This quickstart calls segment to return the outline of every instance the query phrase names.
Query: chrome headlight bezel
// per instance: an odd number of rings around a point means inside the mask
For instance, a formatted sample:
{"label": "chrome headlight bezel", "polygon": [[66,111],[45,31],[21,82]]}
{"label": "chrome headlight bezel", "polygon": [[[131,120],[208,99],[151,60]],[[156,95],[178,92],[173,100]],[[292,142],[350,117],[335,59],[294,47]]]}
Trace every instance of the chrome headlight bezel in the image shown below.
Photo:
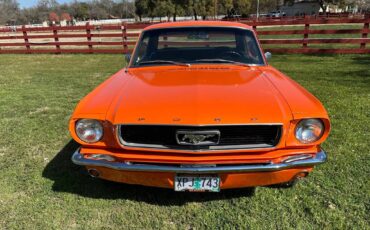
{"label": "chrome headlight bezel", "polygon": [[76,134],[80,140],[86,143],[95,143],[101,140],[103,136],[104,132],[103,126],[102,125],[100,121],[93,119],[81,119],[76,122],[75,126],[75,130]]}
{"label": "chrome headlight bezel", "polygon": [[303,119],[297,123],[294,134],[296,139],[301,143],[304,144],[310,144],[320,140],[324,133],[325,129],[324,122],[320,119],[315,118],[312,118],[308,119]]}

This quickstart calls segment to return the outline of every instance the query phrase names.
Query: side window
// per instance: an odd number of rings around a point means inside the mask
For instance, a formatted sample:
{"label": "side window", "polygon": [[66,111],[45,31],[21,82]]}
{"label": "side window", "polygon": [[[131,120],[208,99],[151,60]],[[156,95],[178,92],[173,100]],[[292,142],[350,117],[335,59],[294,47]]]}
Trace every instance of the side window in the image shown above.
{"label": "side window", "polygon": [[248,57],[255,61],[260,61],[259,58],[259,53],[257,49],[258,49],[256,42],[251,36],[245,36],[246,41],[246,50]]}
{"label": "side window", "polygon": [[144,57],[147,52],[148,44],[149,40],[149,36],[145,36],[147,37],[144,37],[140,43],[140,47],[138,47],[137,57],[135,61],[136,62],[138,62],[144,59],[146,57]]}

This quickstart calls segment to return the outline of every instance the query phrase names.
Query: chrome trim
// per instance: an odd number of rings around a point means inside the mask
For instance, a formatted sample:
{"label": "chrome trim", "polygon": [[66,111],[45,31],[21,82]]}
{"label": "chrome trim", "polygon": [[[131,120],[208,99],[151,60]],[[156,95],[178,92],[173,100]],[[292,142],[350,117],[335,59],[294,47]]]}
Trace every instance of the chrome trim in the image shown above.
{"label": "chrome trim", "polygon": [[[168,65],[160,65],[163,66],[168,66],[175,67],[177,66],[186,67],[185,64],[187,64],[192,65],[188,67],[190,68],[199,65],[218,65],[219,67],[220,63],[222,65],[241,66],[244,66],[242,65],[237,65],[232,63],[226,62],[212,63],[205,62],[201,63],[184,63],[184,66],[180,65],[174,65],[176,64]],[[252,64],[242,63],[245,64],[245,67],[253,67],[266,66],[266,64]],[[130,68],[143,68],[156,67],[159,65],[148,65],[146,66],[137,66],[127,67]]]}
{"label": "chrome trim", "polygon": [[[218,130],[177,130],[176,133],[176,140],[179,145],[189,145],[193,146],[212,145],[218,145],[220,140],[220,131]],[[208,141],[200,141],[199,143],[195,143],[185,142],[184,140],[180,140],[178,135],[216,135],[217,139],[218,140],[214,142]]]}
{"label": "chrome trim", "polygon": [[272,125],[279,125],[283,126],[283,123],[237,123],[227,124],[229,123],[223,124],[216,123],[210,124],[183,124],[171,123],[173,124],[165,123],[166,124],[160,123],[123,123],[121,124],[117,124],[117,126],[126,125],[142,125],[142,126],[146,125],[151,126],[149,125],[168,126],[183,126],[198,127],[217,126],[239,126],[246,125],[244,126],[261,125],[267,125],[265,126]]}
{"label": "chrome trim", "polygon": [[[81,118],[77,119],[74,123],[74,130],[75,134],[79,139],[80,140],[85,143],[89,144],[93,144],[98,142],[102,140],[104,136],[104,127],[101,120],[97,119],[84,118]],[[77,129],[76,131],[78,122],[82,121],[83,120],[90,120],[97,121],[101,126],[102,130],[102,134],[100,138],[96,141],[90,142],[83,140],[78,134]]]}
{"label": "chrome trim", "polygon": [[298,155],[290,156],[288,157],[283,160],[284,163],[288,163],[299,160],[304,160],[312,158],[312,155],[310,154],[302,154]]}
{"label": "chrome trim", "polygon": [[185,173],[193,174],[206,173],[251,172],[258,172],[277,171],[291,168],[302,167],[309,167],[324,163],[327,159],[327,155],[325,151],[321,150],[317,153],[309,158],[302,159],[302,155],[297,155],[297,159],[293,161],[293,157],[289,157],[289,161],[284,161],[280,163],[258,164],[246,164],[214,166],[210,165],[177,165],[179,166],[167,165],[145,164],[126,162],[110,162],[102,160],[94,160],[86,158],[81,154],[78,148],[73,155],[72,158],[73,163],[78,165],[94,167],[94,166],[110,168],[115,170],[130,171],[155,172]]}
{"label": "chrome trim", "polygon": [[241,26],[237,26],[233,25],[234,26],[214,25],[198,25],[190,26],[176,25],[172,25],[169,27],[162,27],[152,28],[148,28],[149,26],[147,28],[149,29],[144,28],[142,31],[142,32],[158,30],[164,30],[172,28],[177,28],[175,29],[182,28],[217,28],[228,29],[232,28],[236,29],[245,30],[249,31],[254,32],[252,29],[245,27]]}
{"label": "chrome trim", "polygon": [[[210,25],[202,25],[190,26],[172,25],[169,27],[163,27],[155,28],[143,29],[140,34],[135,45],[135,49],[132,55],[133,58],[136,54],[137,50],[136,49],[139,44],[138,44],[141,40],[145,32],[150,31],[159,30],[163,30],[171,28],[219,28],[228,29],[232,28],[236,29],[249,31],[253,33],[254,37],[255,40],[258,47],[259,52],[263,60],[263,63],[259,64],[250,64],[244,63],[250,66],[268,66],[268,64],[264,56],[262,48],[260,42],[253,29],[241,26],[234,26],[236,25],[230,26]],[[142,68],[142,65],[141,67],[135,66],[134,67],[132,63],[133,59],[132,57],[131,60],[128,64],[127,67],[128,69],[133,68]]]}
{"label": "chrome trim", "polygon": [[[166,150],[164,151],[179,152],[187,153],[202,152],[212,152],[223,151],[221,152],[229,151],[252,150],[260,150],[258,149],[267,150],[271,150],[275,149],[281,142],[283,138],[284,128],[283,123],[255,123],[247,124],[249,123],[241,124],[206,124],[198,125],[176,124],[177,123],[171,124],[150,124],[130,123],[125,124],[120,124],[116,125],[116,137],[120,146],[125,149],[132,150],[153,151],[157,151],[155,150],[161,151]],[[247,126],[252,125],[264,125],[268,126],[277,125],[281,126],[280,133],[280,138],[276,145],[272,146],[263,144],[245,145],[220,146],[217,145],[215,146],[210,145],[208,149],[193,150],[177,148],[170,148],[166,146],[153,144],[129,143],[123,140],[121,133],[121,125],[147,125],[176,126],[202,127],[213,126],[239,126],[243,125]]]}
{"label": "chrome trim", "polygon": [[[294,129],[294,136],[297,141],[302,144],[306,144],[309,145],[314,143],[320,140],[323,136],[326,130],[325,124],[323,120],[320,118],[305,118],[298,120],[298,121],[295,126]],[[307,120],[313,120],[311,119],[316,120],[318,120],[322,125],[323,128],[322,129],[320,135],[315,141],[306,143],[301,142],[297,137],[297,130],[301,122],[303,122]]]}

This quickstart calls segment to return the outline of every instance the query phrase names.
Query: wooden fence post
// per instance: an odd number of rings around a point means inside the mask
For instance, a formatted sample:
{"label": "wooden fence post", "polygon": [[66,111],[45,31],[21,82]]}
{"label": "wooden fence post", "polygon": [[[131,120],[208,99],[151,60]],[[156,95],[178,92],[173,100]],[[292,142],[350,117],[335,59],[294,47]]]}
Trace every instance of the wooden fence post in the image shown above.
{"label": "wooden fence post", "polygon": [[[362,33],[362,38],[365,39],[368,37],[369,25],[369,20],[370,18],[367,18],[365,17],[364,25]],[[361,49],[365,49],[366,47],[366,42],[362,42],[364,43],[361,43],[360,47]]]}
{"label": "wooden fence post", "polygon": [[31,53],[31,49],[28,37],[27,31],[25,25],[22,26],[23,37],[27,51],[26,53],[29,54]]}
{"label": "wooden fence post", "polygon": [[303,48],[307,48],[308,46],[309,29],[310,24],[306,23],[305,25],[304,32],[303,47]]}
{"label": "wooden fence post", "polygon": [[54,40],[56,44],[56,54],[61,54],[60,44],[59,46],[58,42],[59,43],[58,31],[56,25],[53,25],[53,30]]}
{"label": "wooden fence post", "polygon": [[90,23],[88,21],[86,24],[86,30],[87,40],[89,43],[88,45],[89,49],[89,53],[93,53],[93,46],[90,42],[92,41],[92,36],[90,27]]}
{"label": "wooden fence post", "polygon": [[126,54],[128,53],[128,48],[127,41],[128,43],[127,32],[127,24],[124,22],[123,21],[121,25],[122,37],[123,46],[124,50],[123,53]]}
{"label": "wooden fence post", "polygon": [[167,44],[168,37],[166,36],[163,37],[164,43],[164,47],[167,48],[168,46],[168,42]]}
{"label": "wooden fence post", "polygon": [[256,33],[257,31],[257,25],[255,23],[253,26],[253,29]]}

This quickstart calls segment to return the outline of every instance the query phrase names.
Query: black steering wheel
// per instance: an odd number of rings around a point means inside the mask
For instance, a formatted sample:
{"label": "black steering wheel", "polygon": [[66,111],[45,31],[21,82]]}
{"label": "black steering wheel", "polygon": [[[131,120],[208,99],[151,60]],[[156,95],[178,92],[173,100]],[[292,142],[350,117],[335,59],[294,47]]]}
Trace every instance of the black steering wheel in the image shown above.
{"label": "black steering wheel", "polygon": [[226,51],[221,53],[221,57],[225,56],[225,55],[230,57],[231,56],[237,57],[238,58],[242,58],[243,56],[239,53],[235,51]]}

